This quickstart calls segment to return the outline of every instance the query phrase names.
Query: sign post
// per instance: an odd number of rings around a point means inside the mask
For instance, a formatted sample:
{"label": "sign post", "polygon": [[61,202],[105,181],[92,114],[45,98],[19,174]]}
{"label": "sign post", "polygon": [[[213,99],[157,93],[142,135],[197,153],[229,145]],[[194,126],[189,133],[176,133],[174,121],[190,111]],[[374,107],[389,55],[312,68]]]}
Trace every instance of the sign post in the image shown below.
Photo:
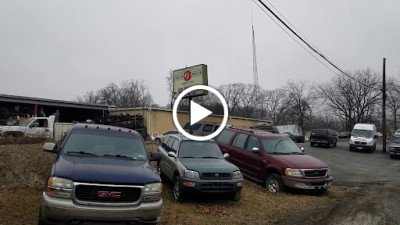
{"label": "sign post", "polygon": [[[198,85],[203,85],[208,86],[208,80],[207,65],[203,64],[199,64],[201,65],[197,65],[176,70],[173,71],[173,98],[176,99],[180,93],[182,93],[186,89],[193,86]],[[191,114],[190,110],[192,98],[198,96],[207,95],[209,91],[205,90],[196,90],[187,94],[184,98],[188,98],[189,102],[189,116],[190,134],[193,134],[193,129],[191,125]]]}

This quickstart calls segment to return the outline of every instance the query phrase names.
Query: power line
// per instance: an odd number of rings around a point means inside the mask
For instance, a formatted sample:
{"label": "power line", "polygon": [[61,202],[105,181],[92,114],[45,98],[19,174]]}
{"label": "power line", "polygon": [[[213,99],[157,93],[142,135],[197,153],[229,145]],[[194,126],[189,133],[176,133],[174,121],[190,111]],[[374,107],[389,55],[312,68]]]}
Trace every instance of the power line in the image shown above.
{"label": "power line", "polygon": [[[275,23],[304,49],[311,55],[327,68],[337,75],[340,75],[336,73],[301,44],[287,30],[288,30],[311,50],[343,75],[358,82],[360,84],[366,87],[369,86],[355,79],[355,78],[345,72],[324,55],[319,49],[316,48],[311,42],[305,40],[305,38],[302,37],[295,30],[299,31],[278,11],[279,14],[294,28],[292,28],[284,22],[279,16],[271,10],[262,0],[257,0],[264,8],[257,4],[256,0],[251,0]],[[284,29],[279,23],[268,14],[271,14],[287,29]],[[264,10],[264,8],[267,9],[269,13]]]}

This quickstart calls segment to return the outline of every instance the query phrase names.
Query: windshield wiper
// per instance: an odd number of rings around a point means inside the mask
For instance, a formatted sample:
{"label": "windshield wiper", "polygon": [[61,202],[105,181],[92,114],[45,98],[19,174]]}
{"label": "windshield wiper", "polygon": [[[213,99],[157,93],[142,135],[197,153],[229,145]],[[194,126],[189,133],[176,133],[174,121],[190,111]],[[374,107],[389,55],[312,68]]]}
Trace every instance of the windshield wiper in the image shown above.
{"label": "windshield wiper", "polygon": [[109,156],[121,158],[126,158],[130,159],[135,160],[135,158],[129,156],[117,154],[105,154],[101,156]]}
{"label": "windshield wiper", "polygon": [[214,158],[219,159],[219,157],[213,156],[205,156],[200,158]]}
{"label": "windshield wiper", "polygon": [[277,152],[273,152],[270,154],[283,155],[287,155],[291,153],[289,153]]}
{"label": "windshield wiper", "polygon": [[280,139],[274,147],[276,150],[276,148],[281,142],[285,140],[286,139],[281,139],[281,141]]}
{"label": "windshield wiper", "polygon": [[292,152],[289,154],[298,155],[303,155],[305,153],[299,152]]}
{"label": "windshield wiper", "polygon": [[69,151],[65,153],[76,153],[84,155],[89,155],[97,157],[99,157],[99,155],[87,152],[81,151]]}

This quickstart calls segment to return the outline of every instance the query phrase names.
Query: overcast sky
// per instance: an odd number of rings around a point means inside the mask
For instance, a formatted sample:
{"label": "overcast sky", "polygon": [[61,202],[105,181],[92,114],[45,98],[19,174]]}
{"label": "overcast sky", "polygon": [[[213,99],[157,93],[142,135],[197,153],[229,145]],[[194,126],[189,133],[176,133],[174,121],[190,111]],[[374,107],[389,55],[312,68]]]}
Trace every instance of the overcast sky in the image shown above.
{"label": "overcast sky", "polygon": [[[333,78],[334,74],[311,56],[285,33],[250,0],[130,0],[126,1],[96,0],[84,1],[0,0],[0,94],[7,94],[65,100],[75,100],[77,95],[82,95],[88,91],[97,90],[112,82],[119,85],[123,80],[143,79],[150,89],[154,102],[161,105],[167,105],[166,77],[171,70],[199,64],[208,64],[209,85],[216,86],[232,82],[252,83],[252,10],[256,37],[259,84],[268,89],[279,88],[290,79],[323,82]],[[378,72],[382,72],[382,58],[387,57],[387,75],[400,77],[400,1],[394,0],[343,0],[329,1],[307,0],[269,0],[273,5],[311,42],[334,62],[346,71],[369,67]]]}

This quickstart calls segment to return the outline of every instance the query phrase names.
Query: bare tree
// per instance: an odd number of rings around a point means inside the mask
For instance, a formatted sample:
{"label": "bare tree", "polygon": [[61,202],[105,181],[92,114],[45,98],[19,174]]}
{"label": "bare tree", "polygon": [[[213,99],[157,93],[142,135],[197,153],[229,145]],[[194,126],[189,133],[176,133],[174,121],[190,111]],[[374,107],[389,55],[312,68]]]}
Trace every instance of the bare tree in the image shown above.
{"label": "bare tree", "polygon": [[97,93],[93,91],[89,91],[87,92],[82,96],[77,96],[77,101],[79,102],[83,102],[93,104],[99,104],[100,102],[100,96],[96,94]]}
{"label": "bare tree", "polygon": [[333,78],[330,83],[324,84],[319,86],[319,93],[331,109],[334,114],[344,121],[346,130],[350,130],[356,123],[371,121],[372,115],[375,109],[376,104],[379,102],[381,93],[379,89],[380,85],[377,73],[372,71],[369,68],[364,70],[359,70],[351,73],[351,77],[339,76]]}
{"label": "bare tree", "polygon": [[171,69],[169,72],[169,75],[165,77],[166,79],[167,85],[167,89],[169,97],[169,108],[171,109],[173,108],[173,104],[174,98],[173,99],[174,94],[173,85],[173,72]]}
{"label": "bare tree", "polygon": [[246,84],[244,87],[242,94],[240,97],[240,100],[242,104],[243,110],[242,116],[247,117],[252,117],[254,114],[254,110],[258,104],[260,99],[259,100],[259,95],[257,94],[260,90],[260,89],[257,85],[251,84]]}
{"label": "bare tree", "polygon": [[218,89],[218,90],[224,97],[227,102],[228,110],[229,114],[233,113],[240,105],[241,100],[241,96],[242,98],[245,87],[246,86],[242,83],[231,83],[229,84],[221,85]]}
{"label": "bare tree", "polygon": [[265,100],[264,98],[265,103],[264,103],[266,111],[266,117],[270,119],[274,125],[279,125],[284,124],[284,120],[286,113],[289,108],[289,102],[287,92],[283,89],[276,89],[274,90],[266,91],[265,94]]}
{"label": "bare tree", "polygon": [[397,130],[398,119],[400,111],[400,83],[399,79],[389,78],[387,84],[387,89],[386,87],[387,93],[387,105],[390,112],[393,118],[393,122],[394,130]]}
{"label": "bare tree", "polygon": [[293,123],[297,124],[302,130],[305,134],[306,124],[312,113],[312,105],[315,99],[314,86],[305,81],[301,80],[299,81],[288,81],[285,89],[287,93],[287,102],[290,108],[286,111],[293,119]]}

